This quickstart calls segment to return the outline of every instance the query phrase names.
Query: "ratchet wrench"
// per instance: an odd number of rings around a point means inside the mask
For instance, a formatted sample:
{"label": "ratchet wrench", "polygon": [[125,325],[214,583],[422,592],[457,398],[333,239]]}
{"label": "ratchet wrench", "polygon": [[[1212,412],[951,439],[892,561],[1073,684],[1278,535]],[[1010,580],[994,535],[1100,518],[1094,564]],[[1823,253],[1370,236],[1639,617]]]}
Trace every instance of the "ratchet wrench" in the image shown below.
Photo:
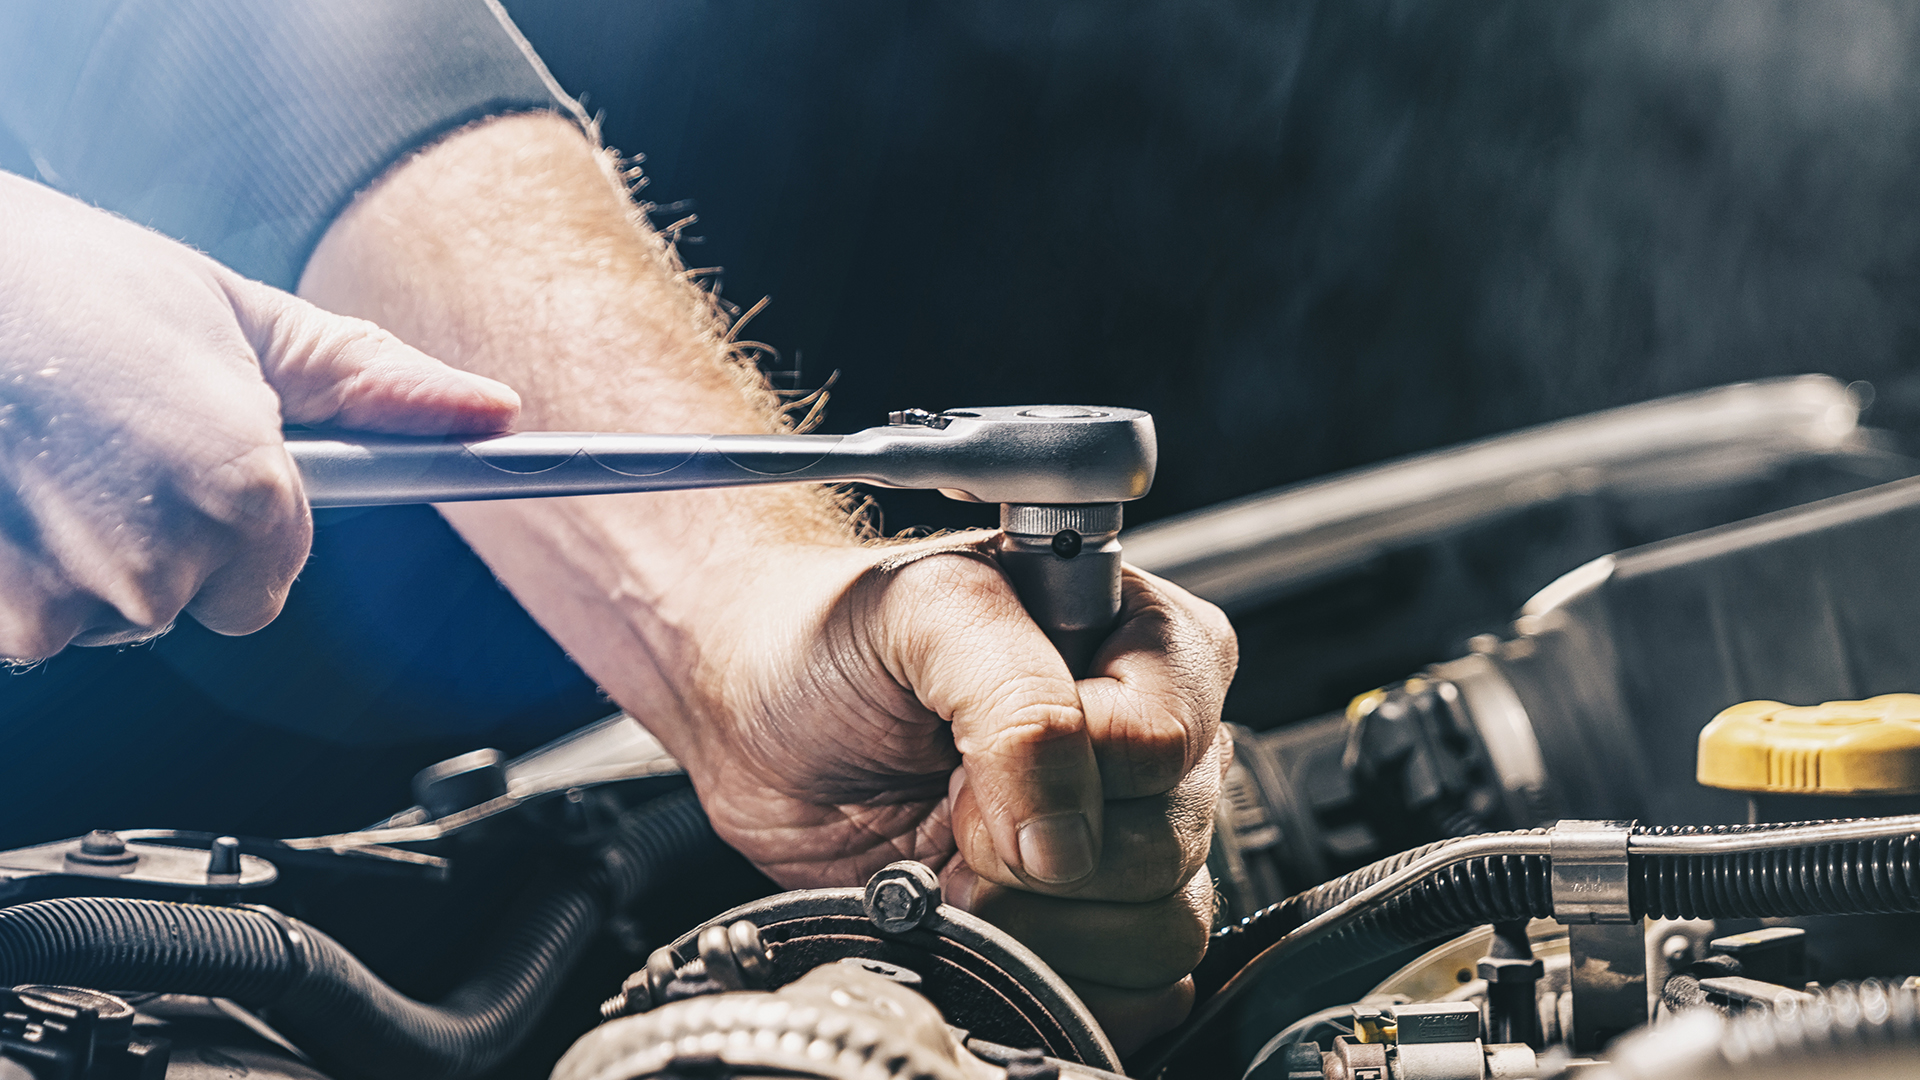
{"label": "ratchet wrench", "polygon": [[465,440],[288,431],[286,442],[313,507],[364,506],[635,492],[801,482],[859,482],[900,489],[938,489],[953,499],[1001,505],[999,560],[1028,610],[1079,676],[1119,617],[1121,505],[1148,493],[1157,461],[1151,415],[1137,410],[1108,407],[1042,405],[897,412],[887,425],[844,435],[725,435],[528,432]]}

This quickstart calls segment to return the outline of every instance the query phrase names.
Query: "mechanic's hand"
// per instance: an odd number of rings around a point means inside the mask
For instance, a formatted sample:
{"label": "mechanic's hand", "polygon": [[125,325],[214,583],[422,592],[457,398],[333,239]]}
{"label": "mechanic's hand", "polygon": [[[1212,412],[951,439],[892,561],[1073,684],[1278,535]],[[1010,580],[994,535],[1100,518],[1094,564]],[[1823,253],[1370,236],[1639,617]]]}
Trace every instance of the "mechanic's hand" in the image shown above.
{"label": "mechanic's hand", "polygon": [[977,534],[891,549],[799,549],[768,558],[719,618],[727,633],[702,635],[713,648],[696,680],[705,719],[684,758],[719,833],[786,887],[859,884],[877,868],[902,857],[923,860],[942,872],[946,898],[1014,932],[1074,985],[1124,1051],[1173,1026],[1191,1006],[1191,983],[1184,978],[1203,953],[1214,903],[1204,868],[1216,798],[1231,748],[1217,722],[1238,647],[1220,611],[1167,582],[1128,567],[1125,573],[1123,622],[1078,684],[986,552],[991,537]]}
{"label": "mechanic's hand", "polygon": [[510,427],[520,406],[516,394],[497,382],[446,367],[366,322],[336,316],[228,270],[182,245],[21,178],[0,173],[0,657],[25,661],[50,656],[69,643],[104,644],[141,639],[163,631],[184,608],[216,632],[250,633],[275,617],[308,550],[312,526],[298,475],[281,443],[282,422],[398,433],[489,432]]}

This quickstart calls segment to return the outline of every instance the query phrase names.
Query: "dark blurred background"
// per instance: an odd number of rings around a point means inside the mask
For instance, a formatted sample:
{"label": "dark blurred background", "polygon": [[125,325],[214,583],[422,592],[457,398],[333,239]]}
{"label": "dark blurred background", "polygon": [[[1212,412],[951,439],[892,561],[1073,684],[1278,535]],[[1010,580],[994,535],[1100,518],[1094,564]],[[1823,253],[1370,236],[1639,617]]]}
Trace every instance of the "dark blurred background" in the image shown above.
{"label": "dark blurred background", "polygon": [[[1876,384],[1880,425],[1920,419],[1920,382],[1913,379],[1919,292],[1920,8],[1888,1],[1806,5],[1776,0],[1540,3],[1270,0],[956,0],[940,4],[763,0],[508,0],[507,7],[563,84],[601,114],[609,144],[646,157],[647,198],[698,214],[687,264],[724,267],[724,296],[743,305],[772,297],[747,336],[773,344],[809,388],[839,370],[828,430],[867,427],[889,408],[1066,399],[1152,408],[1162,432],[1162,474],[1134,522],[1344,468],[1603,407],[1751,376],[1817,371]],[[887,528],[952,520],[940,501],[886,496]]]}

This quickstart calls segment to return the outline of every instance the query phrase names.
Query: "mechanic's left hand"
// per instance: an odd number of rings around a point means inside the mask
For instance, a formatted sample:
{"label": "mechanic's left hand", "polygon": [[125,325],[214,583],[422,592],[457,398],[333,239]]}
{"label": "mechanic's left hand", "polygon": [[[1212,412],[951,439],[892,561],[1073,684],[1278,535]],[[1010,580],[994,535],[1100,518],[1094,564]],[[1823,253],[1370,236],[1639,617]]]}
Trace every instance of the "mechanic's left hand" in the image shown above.
{"label": "mechanic's left hand", "polygon": [[788,888],[857,884],[891,860],[917,858],[941,871],[947,899],[1013,932],[1072,983],[1124,1051],[1179,1022],[1191,1005],[1189,973],[1202,954],[1213,910],[1213,887],[1204,869],[1217,793],[1231,748],[1217,722],[1238,652],[1234,633],[1218,609],[1165,581],[1128,567],[1124,576],[1122,622],[1078,684],[986,552],[991,536],[978,535],[892,548],[799,548],[765,560],[761,574],[743,578],[732,602],[715,605],[695,686],[697,723],[677,748],[720,835]]}

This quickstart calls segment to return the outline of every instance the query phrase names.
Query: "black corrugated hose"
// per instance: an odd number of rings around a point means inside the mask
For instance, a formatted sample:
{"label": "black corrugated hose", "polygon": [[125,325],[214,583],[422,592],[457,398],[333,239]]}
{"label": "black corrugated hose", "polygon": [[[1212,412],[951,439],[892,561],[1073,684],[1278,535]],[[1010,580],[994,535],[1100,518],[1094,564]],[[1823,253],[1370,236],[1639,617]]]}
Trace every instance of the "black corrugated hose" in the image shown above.
{"label": "black corrugated hose", "polygon": [[[1347,928],[1330,934],[1313,951],[1316,964],[1326,959],[1340,966],[1323,970],[1329,978],[1400,949],[1491,923],[1551,915],[1550,863],[1540,855],[1502,855],[1476,858],[1445,868],[1409,891],[1382,904]],[[1197,999],[1204,1001],[1245,965],[1291,931],[1428,854],[1456,844],[1458,839],[1448,839],[1399,853],[1302,892],[1215,933],[1194,977]],[[1541,836],[1545,830],[1494,834],[1502,836]],[[1337,957],[1328,957],[1329,947],[1339,952]]]}
{"label": "black corrugated hose", "polygon": [[[1678,919],[1800,916],[1920,912],[1920,833],[1856,842],[1791,844],[1745,853],[1693,855],[1629,855],[1629,898],[1633,916]],[[1553,915],[1549,858],[1542,854],[1479,856],[1444,869],[1320,942],[1336,949],[1313,948],[1315,972],[1327,978],[1404,948],[1457,934],[1484,924]],[[1299,926],[1425,855],[1465,840],[1459,837],[1401,853],[1297,895],[1216,933],[1195,976],[1197,995],[1203,1001],[1261,952]],[[1633,837],[1718,836],[1775,832],[1817,823],[1693,827],[1635,826]],[[1539,839],[1543,829],[1490,835]]]}
{"label": "black corrugated hose", "polygon": [[336,1076],[369,1080],[454,1080],[479,1074],[501,1062],[527,1032],[606,917],[688,860],[711,850],[717,840],[691,791],[658,798],[632,813],[591,871],[550,888],[509,921],[500,945],[474,975],[438,1004],[419,1003],[391,988],[327,935],[270,909],[208,906],[118,898],[63,898],[0,909],[0,985],[51,983],[111,990],[150,991],[226,997],[251,1007],[273,1007],[275,1025]]}

